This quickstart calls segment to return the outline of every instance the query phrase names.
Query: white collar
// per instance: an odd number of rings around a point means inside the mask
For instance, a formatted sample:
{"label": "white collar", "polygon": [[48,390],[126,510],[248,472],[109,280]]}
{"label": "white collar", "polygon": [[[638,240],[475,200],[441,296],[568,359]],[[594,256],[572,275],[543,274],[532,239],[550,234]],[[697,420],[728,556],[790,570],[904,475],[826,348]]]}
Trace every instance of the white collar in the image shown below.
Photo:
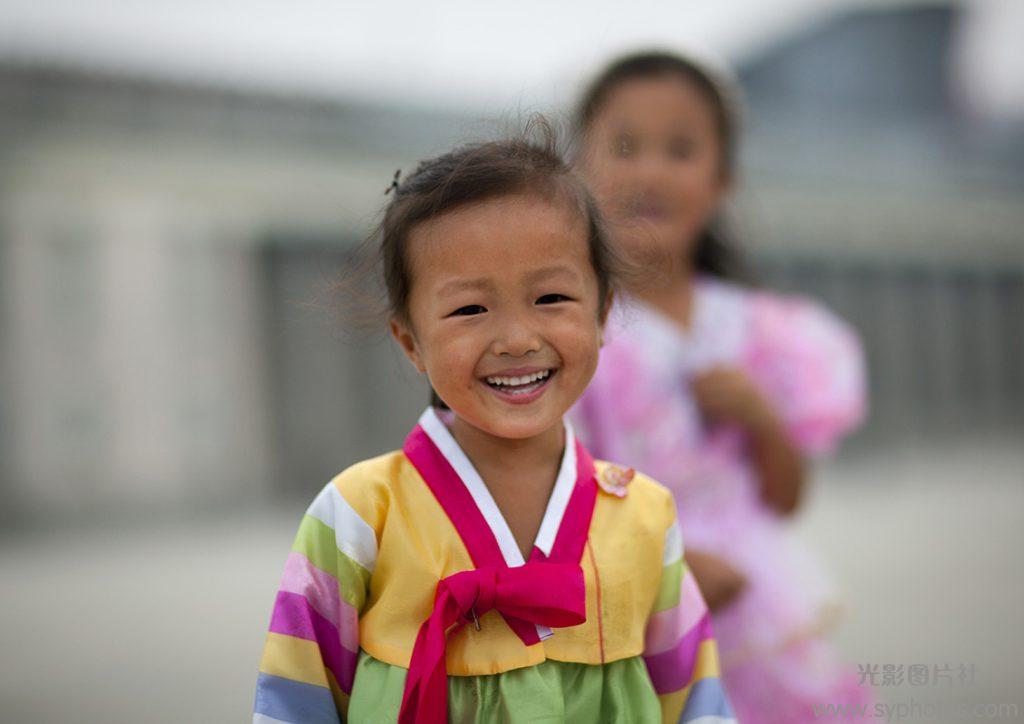
{"label": "white collar", "polygon": [[684,330],[658,310],[635,298],[627,298],[620,307],[620,312],[615,320],[616,332],[621,331],[660,351],[653,363],[672,375],[677,375],[680,369],[697,372],[714,365],[734,362],[743,352],[749,327],[746,321],[748,293],[739,286],[707,276],[701,276],[695,279],[691,323],[689,330]]}
{"label": "white collar", "polygon": [[[449,463],[466,486],[492,532],[509,567],[524,565],[525,561],[512,533],[485,483],[434,408],[429,406],[419,418],[419,424]],[[574,430],[568,420],[563,420],[565,435],[565,446],[560,467],[534,544],[546,557],[550,554],[577,478],[577,465]]]}

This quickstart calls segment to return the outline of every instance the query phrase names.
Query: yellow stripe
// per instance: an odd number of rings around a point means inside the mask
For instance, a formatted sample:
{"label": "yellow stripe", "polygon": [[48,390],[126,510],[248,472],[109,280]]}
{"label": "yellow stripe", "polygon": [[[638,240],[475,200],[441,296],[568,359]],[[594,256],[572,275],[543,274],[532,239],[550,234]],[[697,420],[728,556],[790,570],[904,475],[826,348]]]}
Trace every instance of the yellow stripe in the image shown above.
{"label": "yellow stripe", "polygon": [[689,693],[689,687],[678,691],[658,696],[661,706],[663,724],[676,724],[679,720]]}
{"label": "yellow stripe", "polygon": [[697,655],[697,662],[691,684],[703,678],[718,677],[720,673],[719,655],[715,640],[710,638],[702,641],[699,647]]}
{"label": "yellow stripe", "polygon": [[268,633],[260,668],[260,672],[304,683],[330,688],[323,662],[317,642],[275,633]]}
{"label": "yellow stripe", "polygon": [[690,683],[678,693],[682,694],[677,715],[682,713],[693,685],[700,679],[720,677],[719,655],[716,643],[713,639],[706,639],[700,645],[697,655],[697,662]]}

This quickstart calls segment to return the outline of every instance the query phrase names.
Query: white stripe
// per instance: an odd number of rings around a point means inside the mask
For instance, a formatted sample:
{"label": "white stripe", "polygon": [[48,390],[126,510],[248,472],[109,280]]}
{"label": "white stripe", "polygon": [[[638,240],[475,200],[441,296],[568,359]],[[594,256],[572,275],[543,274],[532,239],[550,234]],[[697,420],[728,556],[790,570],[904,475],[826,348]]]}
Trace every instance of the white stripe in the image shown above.
{"label": "white stripe", "polygon": [[267,716],[266,714],[255,713],[253,719],[253,724],[289,724],[288,722]]}
{"label": "white stripe", "polygon": [[550,555],[552,547],[563,520],[570,498],[575,486],[577,475],[577,461],[574,430],[568,420],[564,420],[565,448],[560,468],[540,527],[536,539],[535,546],[543,552],[546,556]]}
{"label": "white stripe", "polygon": [[737,720],[731,717],[720,717],[716,715],[710,715],[691,720],[685,720],[685,724],[736,724]]}
{"label": "white stripe", "polygon": [[368,571],[372,573],[374,569],[377,555],[377,541],[375,532],[371,526],[365,522],[338,491],[332,481],[326,485],[307,510],[307,514],[316,518],[334,530],[336,543],[339,550]]}
{"label": "white stripe", "polygon": [[674,520],[672,524],[666,533],[665,544],[663,558],[663,567],[672,564],[681,558],[683,554],[683,543],[681,531],[678,520]]}

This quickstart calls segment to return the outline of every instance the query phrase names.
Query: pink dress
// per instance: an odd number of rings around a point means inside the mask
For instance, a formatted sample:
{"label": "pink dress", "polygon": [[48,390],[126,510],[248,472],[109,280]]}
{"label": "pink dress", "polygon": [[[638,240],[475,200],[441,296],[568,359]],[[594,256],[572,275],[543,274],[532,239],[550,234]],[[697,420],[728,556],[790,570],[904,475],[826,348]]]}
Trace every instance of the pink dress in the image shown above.
{"label": "pink dress", "polygon": [[630,299],[620,304],[611,320],[596,377],[571,414],[583,441],[601,458],[637,467],[674,491],[688,549],[707,551],[729,560],[748,580],[741,597],[714,616],[725,682],[739,720],[744,723],[812,721],[814,704],[869,705],[873,698],[850,667],[840,663],[820,636],[839,609],[835,586],[807,551],[790,537],[785,521],[759,500],[759,484],[743,431],[733,426],[705,424],[690,391],[690,379],[716,364],[738,367],[750,374],[774,404],[795,443],[806,456],[832,451],[841,436],[859,425],[866,411],[862,353],[854,332],[837,318],[807,300],[748,289],[704,276],[696,284],[691,328],[686,332],[654,310]]}

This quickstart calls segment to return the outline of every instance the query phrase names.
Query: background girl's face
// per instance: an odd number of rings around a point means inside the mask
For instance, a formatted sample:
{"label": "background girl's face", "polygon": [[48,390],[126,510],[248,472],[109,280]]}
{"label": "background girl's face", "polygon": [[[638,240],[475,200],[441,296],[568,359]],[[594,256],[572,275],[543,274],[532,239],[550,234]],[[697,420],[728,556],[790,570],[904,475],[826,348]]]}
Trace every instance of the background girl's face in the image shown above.
{"label": "background girl's face", "polygon": [[622,251],[639,263],[678,266],[691,257],[696,239],[708,223],[728,186],[727,174],[722,165],[722,149],[713,108],[707,97],[691,83],[673,75],[627,80],[612,89],[597,110],[586,133],[581,166]]}
{"label": "background girl's face", "polygon": [[411,285],[408,320],[393,319],[392,332],[416,367],[426,374],[436,393],[462,420],[487,433],[502,438],[529,438],[549,431],[580,396],[596,369],[603,320],[599,310],[598,280],[591,264],[585,218],[565,204],[526,194],[502,197],[460,208],[413,227],[408,240]]}

